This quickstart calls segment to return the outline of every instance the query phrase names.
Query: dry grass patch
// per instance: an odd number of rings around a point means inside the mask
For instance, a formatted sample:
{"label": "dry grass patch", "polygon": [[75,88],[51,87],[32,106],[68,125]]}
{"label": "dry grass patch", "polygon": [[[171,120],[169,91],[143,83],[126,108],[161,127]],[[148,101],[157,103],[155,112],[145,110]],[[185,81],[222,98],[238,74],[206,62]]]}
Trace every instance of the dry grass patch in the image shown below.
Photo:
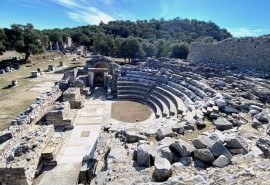
{"label": "dry grass patch", "polygon": [[145,105],[136,102],[128,101],[117,101],[112,104],[112,109],[111,114],[112,118],[123,122],[134,123],[144,121],[151,117],[152,111],[150,108]]}
{"label": "dry grass patch", "polygon": [[[37,68],[42,68],[43,70],[47,69],[48,65],[51,64],[58,66],[59,61],[64,61],[66,66],[58,69],[63,72],[68,69],[81,66],[85,63],[85,59],[80,61],[76,64],[71,63],[72,56],[64,58],[62,58],[54,61],[46,62],[39,63],[30,67],[22,66],[22,68],[16,71],[7,73],[3,75],[0,75],[0,104],[1,102],[0,111],[0,130],[7,128],[10,124],[12,119],[14,119],[19,113],[24,111],[35,101],[36,97],[42,94],[42,88],[46,89],[45,88],[50,81],[52,83],[61,79],[63,75],[62,73],[58,74],[54,73],[47,73],[37,78],[30,78],[31,71],[36,71]],[[15,87],[9,88],[4,88],[11,84],[12,79],[17,79],[19,85]],[[38,90],[32,90],[36,88]],[[41,87],[36,87],[40,85]]]}

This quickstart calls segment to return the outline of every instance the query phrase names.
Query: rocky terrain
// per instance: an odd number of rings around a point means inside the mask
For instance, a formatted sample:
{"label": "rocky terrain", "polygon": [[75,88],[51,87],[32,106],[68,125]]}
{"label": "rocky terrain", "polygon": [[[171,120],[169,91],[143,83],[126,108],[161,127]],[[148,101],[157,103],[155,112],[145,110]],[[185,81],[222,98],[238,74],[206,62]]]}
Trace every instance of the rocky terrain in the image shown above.
{"label": "rocky terrain", "polygon": [[[196,104],[185,104],[187,108],[194,106],[191,111],[187,111],[176,116],[171,115],[163,116],[143,125],[133,125],[109,123],[103,125],[103,131],[100,135],[97,145],[94,168],[90,170],[93,177],[91,184],[191,184],[269,184],[270,166],[269,160],[270,154],[270,128],[269,124],[270,116],[269,98],[270,92],[269,73],[265,72],[225,65],[213,62],[197,64],[175,60],[163,59],[156,60],[150,59],[143,67],[134,69],[122,69],[122,76],[118,79],[131,81],[134,76],[142,78],[146,71],[153,74],[153,78],[163,72],[167,84],[172,85],[176,83],[193,90],[197,98],[190,99]],[[84,163],[89,166],[93,165],[92,159],[90,163]],[[155,85],[162,86],[161,82]],[[147,78],[140,81],[146,82]]]}

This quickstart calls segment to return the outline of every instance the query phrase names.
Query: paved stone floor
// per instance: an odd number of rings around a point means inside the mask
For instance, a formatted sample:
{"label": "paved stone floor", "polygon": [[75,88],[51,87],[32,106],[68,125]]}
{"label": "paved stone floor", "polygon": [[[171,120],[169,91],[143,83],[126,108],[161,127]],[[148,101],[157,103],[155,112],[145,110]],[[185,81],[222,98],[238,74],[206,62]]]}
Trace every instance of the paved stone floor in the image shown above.
{"label": "paved stone floor", "polygon": [[101,89],[96,89],[92,96],[88,97],[82,109],[78,110],[77,115],[78,115],[75,121],[74,128],[70,130],[65,132],[66,138],[57,158],[57,163],[58,163],[56,167],[46,167],[43,172],[37,180],[36,184],[43,185],[71,185],[76,184],[78,175],[80,171],[82,159],[86,155],[92,156],[94,152],[95,148],[95,143],[98,137],[101,127],[101,123],[104,123],[110,119],[111,115],[111,101],[105,101],[105,92]]}

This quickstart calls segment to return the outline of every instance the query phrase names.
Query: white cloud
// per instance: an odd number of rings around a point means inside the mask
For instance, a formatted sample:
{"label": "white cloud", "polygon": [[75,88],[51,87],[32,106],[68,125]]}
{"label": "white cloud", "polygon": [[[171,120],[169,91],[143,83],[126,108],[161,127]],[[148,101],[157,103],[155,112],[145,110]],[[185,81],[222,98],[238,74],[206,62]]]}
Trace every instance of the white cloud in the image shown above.
{"label": "white cloud", "polygon": [[265,29],[258,29],[242,28],[232,28],[227,30],[231,33],[232,33],[233,36],[236,37],[254,36],[259,36],[264,34],[266,34],[264,33],[268,31]]}
{"label": "white cloud", "polygon": [[75,2],[74,0],[57,0],[53,1],[60,5],[68,7],[77,7],[78,6]]}
{"label": "white cloud", "polygon": [[[96,2],[92,2],[84,0],[77,1],[73,0],[56,0],[55,2],[60,5],[68,8],[69,10],[66,11],[69,17],[75,21],[90,24],[99,24],[102,20],[102,22],[107,23],[110,21],[114,20],[113,18],[104,12],[97,8],[92,5]],[[106,4],[112,3],[113,0],[103,0],[103,3],[108,3]]]}
{"label": "white cloud", "polygon": [[102,22],[107,23],[110,21],[115,20],[112,17],[101,11],[94,7],[90,7],[83,10],[75,12],[68,12],[69,17],[74,20],[78,22],[84,22],[89,24],[93,24],[97,25],[98,24],[102,21]]}

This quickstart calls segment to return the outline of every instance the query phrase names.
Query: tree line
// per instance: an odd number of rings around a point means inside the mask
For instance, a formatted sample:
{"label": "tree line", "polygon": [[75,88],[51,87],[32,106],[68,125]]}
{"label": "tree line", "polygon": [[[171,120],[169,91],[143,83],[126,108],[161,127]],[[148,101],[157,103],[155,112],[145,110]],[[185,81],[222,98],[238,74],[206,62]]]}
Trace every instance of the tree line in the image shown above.
{"label": "tree line", "polygon": [[31,53],[35,54],[48,47],[49,41],[53,43],[63,44],[67,37],[71,37],[74,44],[77,45],[83,45],[89,48],[93,48],[97,53],[109,56],[120,57],[127,59],[145,57],[163,57],[186,58],[189,51],[190,45],[194,42],[213,42],[222,40],[233,36],[225,29],[221,29],[214,23],[210,21],[209,22],[201,21],[194,19],[182,19],[178,17],[170,20],[158,19],[130,21],[112,21],[106,24],[102,22],[98,25],[89,25],[72,28],[67,28],[61,29],[57,28],[53,29],[38,30],[31,24],[24,25],[16,24],[11,25],[11,28],[0,29],[0,52],[10,49],[15,49],[20,52],[24,52],[27,55]]}

